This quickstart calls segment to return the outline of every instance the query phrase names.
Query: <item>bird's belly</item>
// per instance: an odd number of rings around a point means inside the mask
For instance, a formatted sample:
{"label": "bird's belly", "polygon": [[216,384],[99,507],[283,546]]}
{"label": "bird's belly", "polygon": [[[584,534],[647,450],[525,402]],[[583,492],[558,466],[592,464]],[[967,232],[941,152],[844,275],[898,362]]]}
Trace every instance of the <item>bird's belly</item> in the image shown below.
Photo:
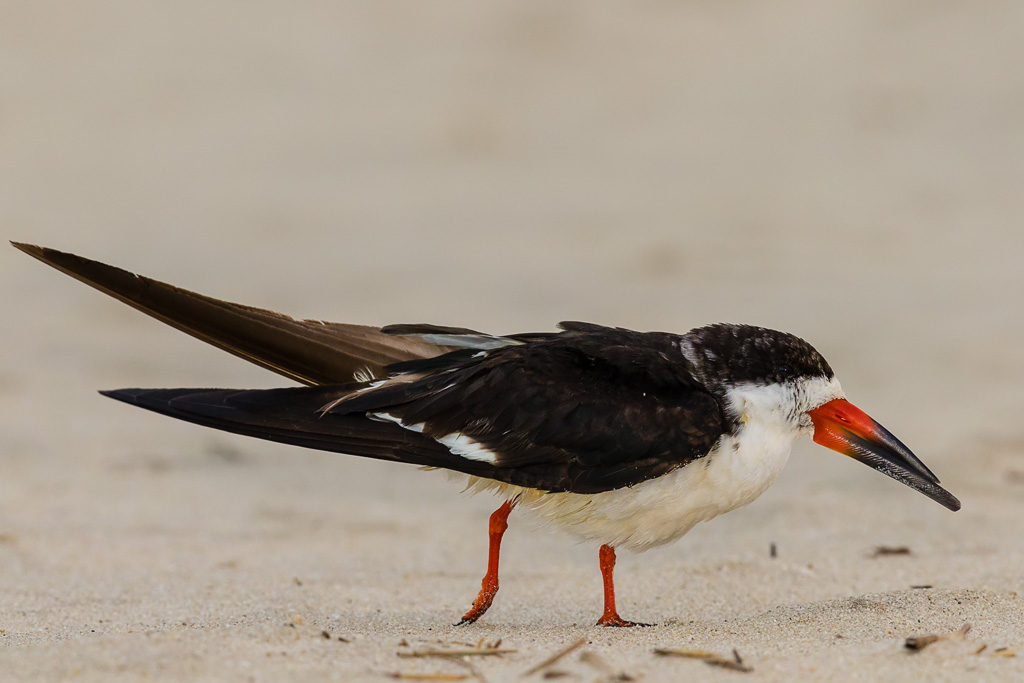
{"label": "bird's belly", "polygon": [[543,520],[557,525],[583,539],[637,551],[641,551],[676,540],[699,523],[752,502],[775,480],[787,461],[797,434],[746,425],[739,436],[725,436],[710,454],[665,475],[636,485],[595,494],[545,493],[508,486],[505,493],[518,493],[522,504],[534,510]]}

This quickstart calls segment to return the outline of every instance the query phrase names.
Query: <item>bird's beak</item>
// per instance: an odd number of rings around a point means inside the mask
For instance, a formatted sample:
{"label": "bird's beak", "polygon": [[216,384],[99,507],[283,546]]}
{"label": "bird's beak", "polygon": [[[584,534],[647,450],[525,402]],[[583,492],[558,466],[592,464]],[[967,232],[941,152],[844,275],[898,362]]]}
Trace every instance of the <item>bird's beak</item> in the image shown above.
{"label": "bird's beak", "polygon": [[941,487],[937,478],[911,451],[890,432],[857,407],[843,399],[836,399],[807,412],[814,424],[813,440],[821,445],[853,458],[918,491],[953,511],[959,510],[961,506],[957,498]]}

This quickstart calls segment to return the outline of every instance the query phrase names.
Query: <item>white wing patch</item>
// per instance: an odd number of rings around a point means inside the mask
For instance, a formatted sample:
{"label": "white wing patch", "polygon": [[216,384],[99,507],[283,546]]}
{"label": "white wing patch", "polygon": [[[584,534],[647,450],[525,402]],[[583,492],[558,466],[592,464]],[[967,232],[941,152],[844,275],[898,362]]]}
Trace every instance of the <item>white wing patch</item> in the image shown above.
{"label": "white wing patch", "polygon": [[[497,455],[473,439],[459,432],[455,432],[435,439],[439,443],[447,447],[450,452],[461,457],[472,460],[486,462],[492,464],[497,464]],[[367,416],[379,420],[392,422],[406,429],[417,432],[422,434],[424,427],[423,423],[407,425],[402,422],[400,418],[389,413],[381,412],[377,413],[368,413]]]}
{"label": "white wing patch", "polygon": [[409,425],[404,424],[399,417],[396,416],[389,413],[379,412],[367,413],[367,417],[368,417],[382,421],[392,422],[408,430],[422,433],[424,427],[424,423],[420,423]]}
{"label": "white wing patch", "polygon": [[473,439],[460,433],[456,432],[437,439],[437,441],[446,446],[452,453],[468,459],[486,462],[492,464],[497,464],[497,455],[486,448],[481,444]]}

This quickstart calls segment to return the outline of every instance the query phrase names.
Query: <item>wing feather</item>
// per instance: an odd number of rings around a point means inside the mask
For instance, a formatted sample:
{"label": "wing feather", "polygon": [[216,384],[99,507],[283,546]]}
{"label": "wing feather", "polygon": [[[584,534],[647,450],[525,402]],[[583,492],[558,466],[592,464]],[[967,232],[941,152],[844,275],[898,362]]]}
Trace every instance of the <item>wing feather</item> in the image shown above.
{"label": "wing feather", "polygon": [[13,246],[49,265],[135,308],[192,336],[294,380],[309,385],[350,382],[356,375],[367,371],[374,376],[385,376],[385,366],[401,362],[432,357],[451,351],[451,347],[435,344],[418,337],[391,335],[371,326],[296,319],[271,311],[216,299],[72,254],[38,246],[12,242]]}

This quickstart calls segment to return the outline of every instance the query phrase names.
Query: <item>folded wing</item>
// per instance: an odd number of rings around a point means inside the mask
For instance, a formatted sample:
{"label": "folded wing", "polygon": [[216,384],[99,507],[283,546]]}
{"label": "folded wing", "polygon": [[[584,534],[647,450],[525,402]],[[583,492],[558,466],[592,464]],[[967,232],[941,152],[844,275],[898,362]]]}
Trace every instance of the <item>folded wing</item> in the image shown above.
{"label": "folded wing", "polygon": [[595,492],[632,485],[663,474],[708,453],[723,431],[723,418],[718,402],[689,374],[675,334],[643,333],[568,322],[561,334],[486,351],[459,350],[427,361],[413,361],[400,364],[404,373],[334,401],[326,410],[327,415],[362,415],[396,425],[439,442],[464,460],[491,463],[499,480],[551,491]]}

